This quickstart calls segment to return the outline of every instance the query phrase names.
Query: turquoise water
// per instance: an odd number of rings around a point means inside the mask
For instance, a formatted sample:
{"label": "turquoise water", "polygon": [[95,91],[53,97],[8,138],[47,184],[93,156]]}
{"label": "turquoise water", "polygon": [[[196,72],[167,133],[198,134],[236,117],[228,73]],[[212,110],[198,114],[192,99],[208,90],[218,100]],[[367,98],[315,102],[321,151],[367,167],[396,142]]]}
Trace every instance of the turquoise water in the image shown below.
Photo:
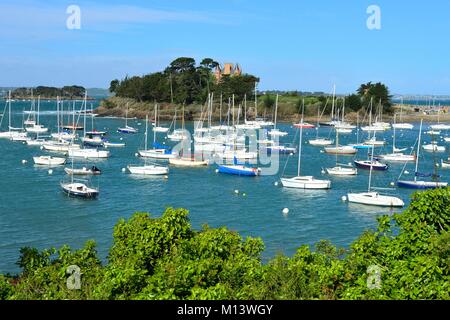
{"label": "turquoise water", "polygon": [[[322,239],[327,239],[340,246],[347,246],[364,230],[375,226],[377,215],[393,212],[389,209],[349,204],[342,201],[341,197],[350,191],[366,191],[369,171],[360,170],[357,177],[330,177],[333,189],[326,191],[306,191],[285,189],[274,185],[281,175],[250,178],[215,174],[216,164],[206,168],[181,168],[171,167],[168,179],[158,177],[136,178],[121,171],[126,165],[143,163],[133,155],[143,146],[144,121],[131,119],[128,124],[140,128],[140,133],[136,135],[122,135],[116,132],[117,128],[124,125],[124,119],[97,118],[95,122],[97,130],[106,129],[110,141],[118,141],[122,136],[126,148],[111,148],[111,158],[95,163],[104,173],[92,182],[100,187],[100,197],[96,200],[85,200],[69,198],[60,191],[59,182],[66,177],[62,166],[53,169],[53,174],[49,175],[48,169],[34,166],[31,156],[45,154],[38,148],[0,138],[0,273],[17,272],[19,268],[15,264],[19,255],[19,249],[24,246],[33,246],[41,249],[66,244],[78,248],[88,239],[96,239],[98,246],[99,255],[105,260],[112,240],[113,225],[121,218],[128,218],[136,211],[149,212],[158,217],[167,206],[188,208],[194,228],[200,228],[203,223],[214,227],[225,226],[246,236],[262,237],[266,246],[264,257],[269,258],[280,252],[291,254],[302,244],[312,244]],[[302,174],[320,177],[322,168],[335,165],[335,156],[320,153],[321,148],[308,145],[306,141],[316,135],[314,130],[304,130],[302,165]],[[397,178],[402,169],[403,164],[393,164],[387,172],[373,172],[373,186],[386,187]],[[54,130],[56,123],[56,114],[45,110],[55,110],[55,102],[42,102],[41,122]],[[419,125],[413,131],[397,132],[397,147],[411,147],[416,140]],[[13,126],[20,126],[24,108],[29,109],[29,102],[13,102]],[[431,172],[434,163],[432,153],[425,153],[420,163],[421,171]],[[377,139],[385,138],[389,145],[378,149],[379,153],[391,152],[392,131],[377,134]],[[280,124],[280,128],[289,132],[287,137],[281,138],[282,142],[291,143],[296,133],[290,124]],[[293,155],[286,167],[286,174],[296,174],[297,157]],[[408,203],[411,190],[390,191]],[[356,134],[340,136],[341,144],[356,142]],[[414,163],[406,167],[411,173],[405,178],[413,180]],[[320,128],[320,136],[330,136],[330,128]],[[444,181],[449,181],[450,171],[441,171]],[[358,151],[358,159],[366,158],[366,151]],[[446,152],[436,155],[437,161],[448,156]],[[343,157],[340,162],[351,162],[354,157]],[[282,156],[280,168],[284,167],[287,156]],[[289,214],[283,215],[282,208],[289,208]],[[2,130],[6,129],[7,123],[3,121]],[[424,135],[425,142],[429,142],[430,138]],[[241,192],[238,196],[233,191],[237,189]],[[81,160],[80,166],[87,164]]]}

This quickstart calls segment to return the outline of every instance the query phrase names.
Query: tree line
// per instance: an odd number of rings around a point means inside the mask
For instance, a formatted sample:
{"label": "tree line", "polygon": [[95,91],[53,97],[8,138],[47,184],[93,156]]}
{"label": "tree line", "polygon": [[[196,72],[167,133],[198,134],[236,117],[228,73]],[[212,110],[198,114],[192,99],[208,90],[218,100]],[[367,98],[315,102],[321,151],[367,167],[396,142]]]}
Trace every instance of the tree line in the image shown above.
{"label": "tree line", "polygon": [[[121,219],[114,228],[113,241],[106,264],[102,264],[97,255],[95,243],[89,240],[82,249],[77,250],[64,246],[57,250],[53,248],[42,251],[27,247],[21,249],[18,263],[22,271],[17,275],[0,275],[0,299],[222,299],[231,300],[266,299],[400,299],[450,299],[450,188],[415,193],[408,208],[400,214],[379,216],[376,229],[364,231],[347,249],[337,248],[327,241],[318,242],[313,249],[306,245],[299,247],[291,258],[281,254],[262,264],[263,241],[259,238],[245,237],[225,228],[211,228],[205,225],[199,232],[191,227],[187,210],[168,208],[161,217],[153,218],[147,213],[136,213],[128,221]],[[73,271],[79,267],[79,287],[74,291]]]}
{"label": "tree line", "polygon": [[205,58],[197,66],[195,59],[187,57],[181,57],[174,60],[162,71],[139,76],[126,77],[121,80],[116,79],[111,81],[109,91],[120,97],[132,98],[139,102],[151,101],[183,104],[181,103],[190,104],[194,103],[201,104],[205,102],[209,93],[215,92],[216,96],[221,95],[226,98],[230,97],[234,94],[237,101],[241,101],[245,95],[251,96],[256,84],[260,79],[250,74],[234,75],[223,75],[218,83],[214,76],[213,71],[219,64],[211,58]]}
{"label": "tree line", "polygon": [[12,98],[22,98],[26,97],[28,98],[32,96],[36,97],[39,96],[49,98],[55,98],[58,96],[62,98],[74,99],[75,98],[83,98],[85,94],[86,90],[83,86],[74,85],[72,86],[65,86],[61,88],[45,86],[38,86],[34,88],[27,88],[23,87],[15,89],[11,93]]}

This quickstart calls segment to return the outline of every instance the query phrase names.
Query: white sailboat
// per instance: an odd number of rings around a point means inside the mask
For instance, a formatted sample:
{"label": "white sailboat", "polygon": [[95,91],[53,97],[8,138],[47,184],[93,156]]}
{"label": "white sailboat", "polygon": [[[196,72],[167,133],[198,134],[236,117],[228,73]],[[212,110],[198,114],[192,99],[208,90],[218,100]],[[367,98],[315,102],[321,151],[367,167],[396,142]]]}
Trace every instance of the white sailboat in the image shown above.
{"label": "white sailboat", "polygon": [[118,128],[117,132],[118,131],[120,133],[130,134],[134,134],[138,132],[138,129],[134,128],[135,127],[128,126],[128,121],[127,123],[128,117],[128,102],[126,105],[125,126]]}
{"label": "white sailboat", "polygon": [[400,151],[404,151],[407,149],[397,149],[395,144],[396,142],[396,130],[397,126],[395,125],[396,123],[396,115],[394,115],[393,134],[393,149],[391,154],[380,155],[379,158],[383,159],[386,161],[398,162],[402,162],[415,161],[416,158],[414,154],[405,154]]}
{"label": "white sailboat", "polygon": [[38,96],[37,109],[37,116],[36,123],[31,124],[30,126],[26,126],[25,129],[27,132],[31,133],[35,133],[39,134],[40,133],[44,133],[48,131],[48,128],[44,127],[43,125],[39,124],[40,116],[40,96]]}
{"label": "white sailboat", "polygon": [[433,181],[429,181],[417,180],[418,177],[425,177],[430,176],[434,178],[438,178],[438,175],[425,174],[418,172],[419,166],[419,159],[421,139],[422,124],[423,120],[421,120],[419,132],[419,135],[417,149],[417,154],[415,168],[415,175],[413,181],[403,180],[398,180],[396,184],[400,187],[414,189],[432,189],[445,187],[449,186],[447,182]]}
{"label": "white sailboat", "polygon": [[45,156],[35,156],[37,157],[33,157],[33,160],[36,165],[45,165],[49,166],[56,165],[64,165],[66,162],[66,158],[59,157]]}
{"label": "white sailboat", "polygon": [[[153,148],[151,149],[147,149],[148,139],[148,129],[147,131],[148,123],[148,116],[146,116],[146,122],[145,143],[145,150],[138,150],[139,157],[140,156],[145,158],[164,159],[169,159],[174,158],[177,156],[176,155],[172,153],[171,149],[168,147],[162,146],[156,143],[156,131],[153,131]],[[156,113],[156,108],[155,111]]]}
{"label": "white sailboat", "polygon": [[99,194],[99,190],[100,189],[88,186],[87,180],[74,179],[74,174],[75,170],[73,166],[73,157],[72,160],[72,167],[70,177],[71,177],[70,181],[61,181],[60,184],[63,192],[70,196],[76,197],[80,198],[93,199],[97,198]]}
{"label": "white sailboat", "polygon": [[[355,168],[350,165],[340,164],[338,162],[338,152],[336,152],[336,166],[331,168],[326,168],[327,173],[331,175],[346,176],[351,175],[357,175],[357,169]],[[339,143],[339,133],[338,128],[335,127],[336,131],[336,150],[337,150],[339,146],[338,141]],[[351,148],[355,150],[355,154],[357,150],[352,147]]]}
{"label": "white sailboat", "polygon": [[153,131],[156,132],[162,133],[166,133],[170,130],[168,129],[170,128],[161,126],[159,121],[158,114],[157,109],[158,111],[158,106],[159,105],[155,104],[155,126],[153,127]]}
{"label": "white sailboat", "polygon": [[400,118],[400,123],[394,123],[393,126],[394,129],[408,129],[410,130],[414,128],[413,124],[407,123],[402,122],[402,118],[403,104],[403,97],[401,97],[401,101]]}
{"label": "white sailboat", "polygon": [[440,113],[442,109],[440,105],[441,104],[439,104],[437,116],[438,123],[433,125],[430,125],[430,128],[433,130],[437,130],[435,131],[442,130],[450,130],[450,125],[448,124],[446,124],[440,123]]}
{"label": "white sailboat", "polygon": [[[146,175],[164,175],[168,174],[169,170],[169,168],[164,166],[161,166],[153,164],[147,164],[147,158],[146,156],[144,166],[138,166],[128,165],[127,168],[129,172],[133,174]],[[146,121],[145,142],[145,147],[144,154],[147,150],[147,146],[148,124],[148,116],[146,116]]]}
{"label": "white sailboat", "polygon": [[[371,185],[372,171],[372,167],[370,167],[369,179],[368,186],[368,191],[359,193],[348,193],[347,198],[348,202],[367,205],[389,207],[404,207],[404,202],[400,198],[392,196],[379,194],[378,192],[372,191]],[[371,161],[373,161],[373,155],[374,151],[372,146],[372,152]]]}
{"label": "white sailboat", "polygon": [[[106,150],[100,150],[96,148],[88,148],[82,147],[84,148],[75,147],[71,144],[68,149],[68,156],[71,157],[90,159],[98,159],[107,158],[110,156],[110,152]],[[85,136],[86,128],[86,114],[87,96],[87,92],[85,93],[84,104],[84,118],[83,133],[83,137]],[[73,145],[73,140],[72,143]]]}
{"label": "white sailboat", "polygon": [[[9,91],[8,95],[8,99],[3,112],[2,114],[4,115],[6,111],[7,106],[8,108],[8,131],[6,131],[0,132],[0,138],[15,139],[26,138],[26,134],[24,131],[23,133],[21,128],[15,128],[11,126],[12,117],[11,108],[11,91]],[[2,118],[0,122],[0,128],[3,121],[4,117],[5,116],[2,116]]]}
{"label": "white sailboat", "polygon": [[[319,138],[319,132],[320,122],[319,122],[321,117],[320,114],[320,106],[318,106],[317,123],[315,130],[316,130],[316,137],[315,139],[311,139],[308,141],[310,145],[317,146],[325,146],[332,145],[334,141],[329,139],[323,138]],[[326,104],[324,110],[324,112],[326,108]],[[333,102],[334,104],[334,100],[333,98]]]}
{"label": "white sailboat", "polygon": [[275,108],[275,115],[274,124],[274,128],[267,133],[271,136],[284,136],[288,135],[288,133],[284,131],[279,130],[276,126],[277,124],[277,118],[278,104],[278,100],[279,96],[278,93],[276,97]]}
{"label": "white sailboat", "polygon": [[[317,179],[312,176],[300,176],[301,166],[302,142],[303,129],[304,128],[300,127],[299,149],[298,156],[297,176],[289,178],[280,178],[282,186],[287,188],[306,189],[329,189],[331,186],[331,180],[325,180]],[[303,111],[302,114],[303,116]]]}
{"label": "white sailboat", "polygon": [[176,129],[176,121],[177,115],[177,111],[175,108],[174,125],[174,129],[171,134],[168,134],[167,137],[170,140],[179,142],[189,138],[189,135],[184,128],[184,106],[183,104],[182,124],[182,128],[180,129]]}

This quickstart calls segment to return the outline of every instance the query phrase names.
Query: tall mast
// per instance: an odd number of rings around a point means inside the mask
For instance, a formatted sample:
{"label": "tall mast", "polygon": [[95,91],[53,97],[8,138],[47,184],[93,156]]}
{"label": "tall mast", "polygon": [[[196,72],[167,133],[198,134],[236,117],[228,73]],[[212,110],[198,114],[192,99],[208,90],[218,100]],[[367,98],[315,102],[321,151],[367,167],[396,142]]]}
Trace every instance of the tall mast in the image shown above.
{"label": "tall mast", "polygon": [[38,103],[37,118],[37,124],[36,122],[37,126],[39,124],[40,114],[40,94],[38,97]]}
{"label": "tall mast", "polygon": [[[86,135],[86,121],[87,105],[87,91],[85,91],[84,104],[84,116],[83,133],[83,137],[87,136]],[[39,107],[39,103],[38,101],[38,105]]]}
{"label": "tall mast", "polygon": [[275,114],[274,125],[274,129],[276,129],[277,120],[277,116],[278,102],[279,95],[277,93],[276,97],[275,108]]}
{"label": "tall mast", "polygon": [[[153,145],[155,145],[156,139],[156,131],[154,127],[153,129]],[[155,102],[155,121],[156,123],[157,115],[157,105]],[[147,127],[148,119],[148,115],[146,115],[146,125]],[[146,144],[147,146],[147,143]]]}
{"label": "tall mast", "polygon": [[374,148],[374,146],[372,143],[372,149],[370,165],[369,179],[368,186],[368,192],[370,192],[371,188],[371,182],[373,167]]}
{"label": "tall mast", "polygon": [[415,173],[414,181],[417,181],[417,175],[416,175],[418,171],[418,166],[420,151],[421,137],[422,125],[423,119],[421,119],[420,127],[419,130],[419,134],[417,150],[416,160]]}
{"label": "tall mast", "polygon": [[128,115],[127,117],[128,111],[128,101],[126,105],[126,109],[125,124],[125,129],[127,126],[127,121]]}
{"label": "tall mast", "polygon": [[258,112],[257,114],[257,83],[255,80],[255,121],[257,117]]}
{"label": "tall mast", "polygon": [[235,102],[234,93],[232,96],[232,124],[234,127],[235,123]]}
{"label": "tall mast", "polygon": [[11,90],[9,90],[8,97],[8,107],[9,113],[8,111],[9,121],[8,132],[12,131],[11,130]]}
{"label": "tall mast", "polygon": [[[301,160],[302,146],[302,142],[303,126],[300,126],[300,130],[299,145],[298,165],[297,176],[300,176]],[[304,105],[302,108],[302,117],[303,119],[304,109]]]}
{"label": "tall mast", "polygon": [[395,149],[396,135],[396,114],[394,114],[394,119],[393,134],[393,153],[395,153]]}
{"label": "tall mast", "polygon": [[60,131],[59,127],[60,125],[60,105],[59,96],[57,96],[57,123],[58,137],[60,137],[59,133]]}
{"label": "tall mast", "polygon": [[222,123],[222,94],[221,92],[220,97],[219,113],[219,124],[221,127]]}
{"label": "tall mast", "polygon": [[145,139],[145,151],[147,151],[148,137],[148,113],[146,116],[146,124]]}
{"label": "tall mast", "polygon": [[335,101],[335,95],[336,85],[333,85],[333,90],[332,105],[331,117],[331,121],[334,121],[334,117]]}

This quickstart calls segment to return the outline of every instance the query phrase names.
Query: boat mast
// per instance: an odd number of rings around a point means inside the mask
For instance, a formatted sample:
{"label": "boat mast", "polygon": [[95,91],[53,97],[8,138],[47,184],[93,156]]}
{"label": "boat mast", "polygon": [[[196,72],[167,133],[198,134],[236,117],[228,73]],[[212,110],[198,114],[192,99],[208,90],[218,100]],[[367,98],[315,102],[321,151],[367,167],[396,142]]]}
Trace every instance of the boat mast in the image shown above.
{"label": "boat mast", "polygon": [[11,90],[9,90],[8,97],[8,107],[9,113],[8,111],[9,121],[8,132],[11,132]]}
{"label": "boat mast", "polygon": [[[333,89],[332,104],[331,119],[331,121],[334,121],[334,116],[335,100],[335,95],[336,85],[333,85]],[[302,116],[303,118],[303,115]]]}
{"label": "boat mast", "polygon": [[[156,138],[156,131],[154,127],[153,129],[153,145],[155,148]],[[157,105],[155,102],[155,122],[157,118]],[[146,126],[147,128],[148,119],[148,115],[146,115]],[[147,141],[146,143],[146,149],[147,147]],[[147,132],[147,129],[146,130]],[[147,133],[146,134],[147,136]]]}
{"label": "boat mast", "polygon": [[128,111],[128,101],[126,105],[126,109],[125,124],[125,128],[127,128],[128,127],[127,122],[128,115],[127,117]]}
{"label": "boat mast", "polygon": [[[276,97],[275,108],[275,113],[274,126],[274,130],[276,130],[277,122],[277,116],[278,102],[279,96],[277,93]],[[302,117],[303,119],[303,114]]]}
{"label": "boat mast", "polygon": [[370,192],[371,188],[371,181],[373,168],[374,146],[372,143],[372,149],[370,165],[369,179],[368,184],[368,192]]}
{"label": "boat mast", "polygon": [[258,116],[257,109],[257,83],[255,80],[255,121],[257,118],[257,114]]}
{"label": "boat mast", "polygon": [[219,113],[219,126],[223,125],[222,124],[222,94],[221,92],[220,97]]}
{"label": "boat mast", "polygon": [[395,151],[396,147],[395,149],[396,135],[396,114],[394,114],[394,119],[393,134],[393,154],[395,154]]}
{"label": "boat mast", "polygon": [[[298,177],[300,176],[301,160],[302,146],[302,142],[303,126],[300,126],[300,130],[299,145],[298,165],[297,175]],[[302,117],[303,119],[304,109],[304,105],[302,108]]]}
{"label": "boat mast", "polygon": [[39,125],[40,115],[40,94],[38,97],[38,103],[37,110],[38,108],[37,113],[37,118],[36,125]]}
{"label": "boat mast", "polygon": [[423,119],[421,119],[421,121],[419,131],[419,135],[417,149],[416,161],[415,172],[414,180],[415,182],[417,181],[417,177],[418,167],[420,151],[421,137],[422,125]]}

